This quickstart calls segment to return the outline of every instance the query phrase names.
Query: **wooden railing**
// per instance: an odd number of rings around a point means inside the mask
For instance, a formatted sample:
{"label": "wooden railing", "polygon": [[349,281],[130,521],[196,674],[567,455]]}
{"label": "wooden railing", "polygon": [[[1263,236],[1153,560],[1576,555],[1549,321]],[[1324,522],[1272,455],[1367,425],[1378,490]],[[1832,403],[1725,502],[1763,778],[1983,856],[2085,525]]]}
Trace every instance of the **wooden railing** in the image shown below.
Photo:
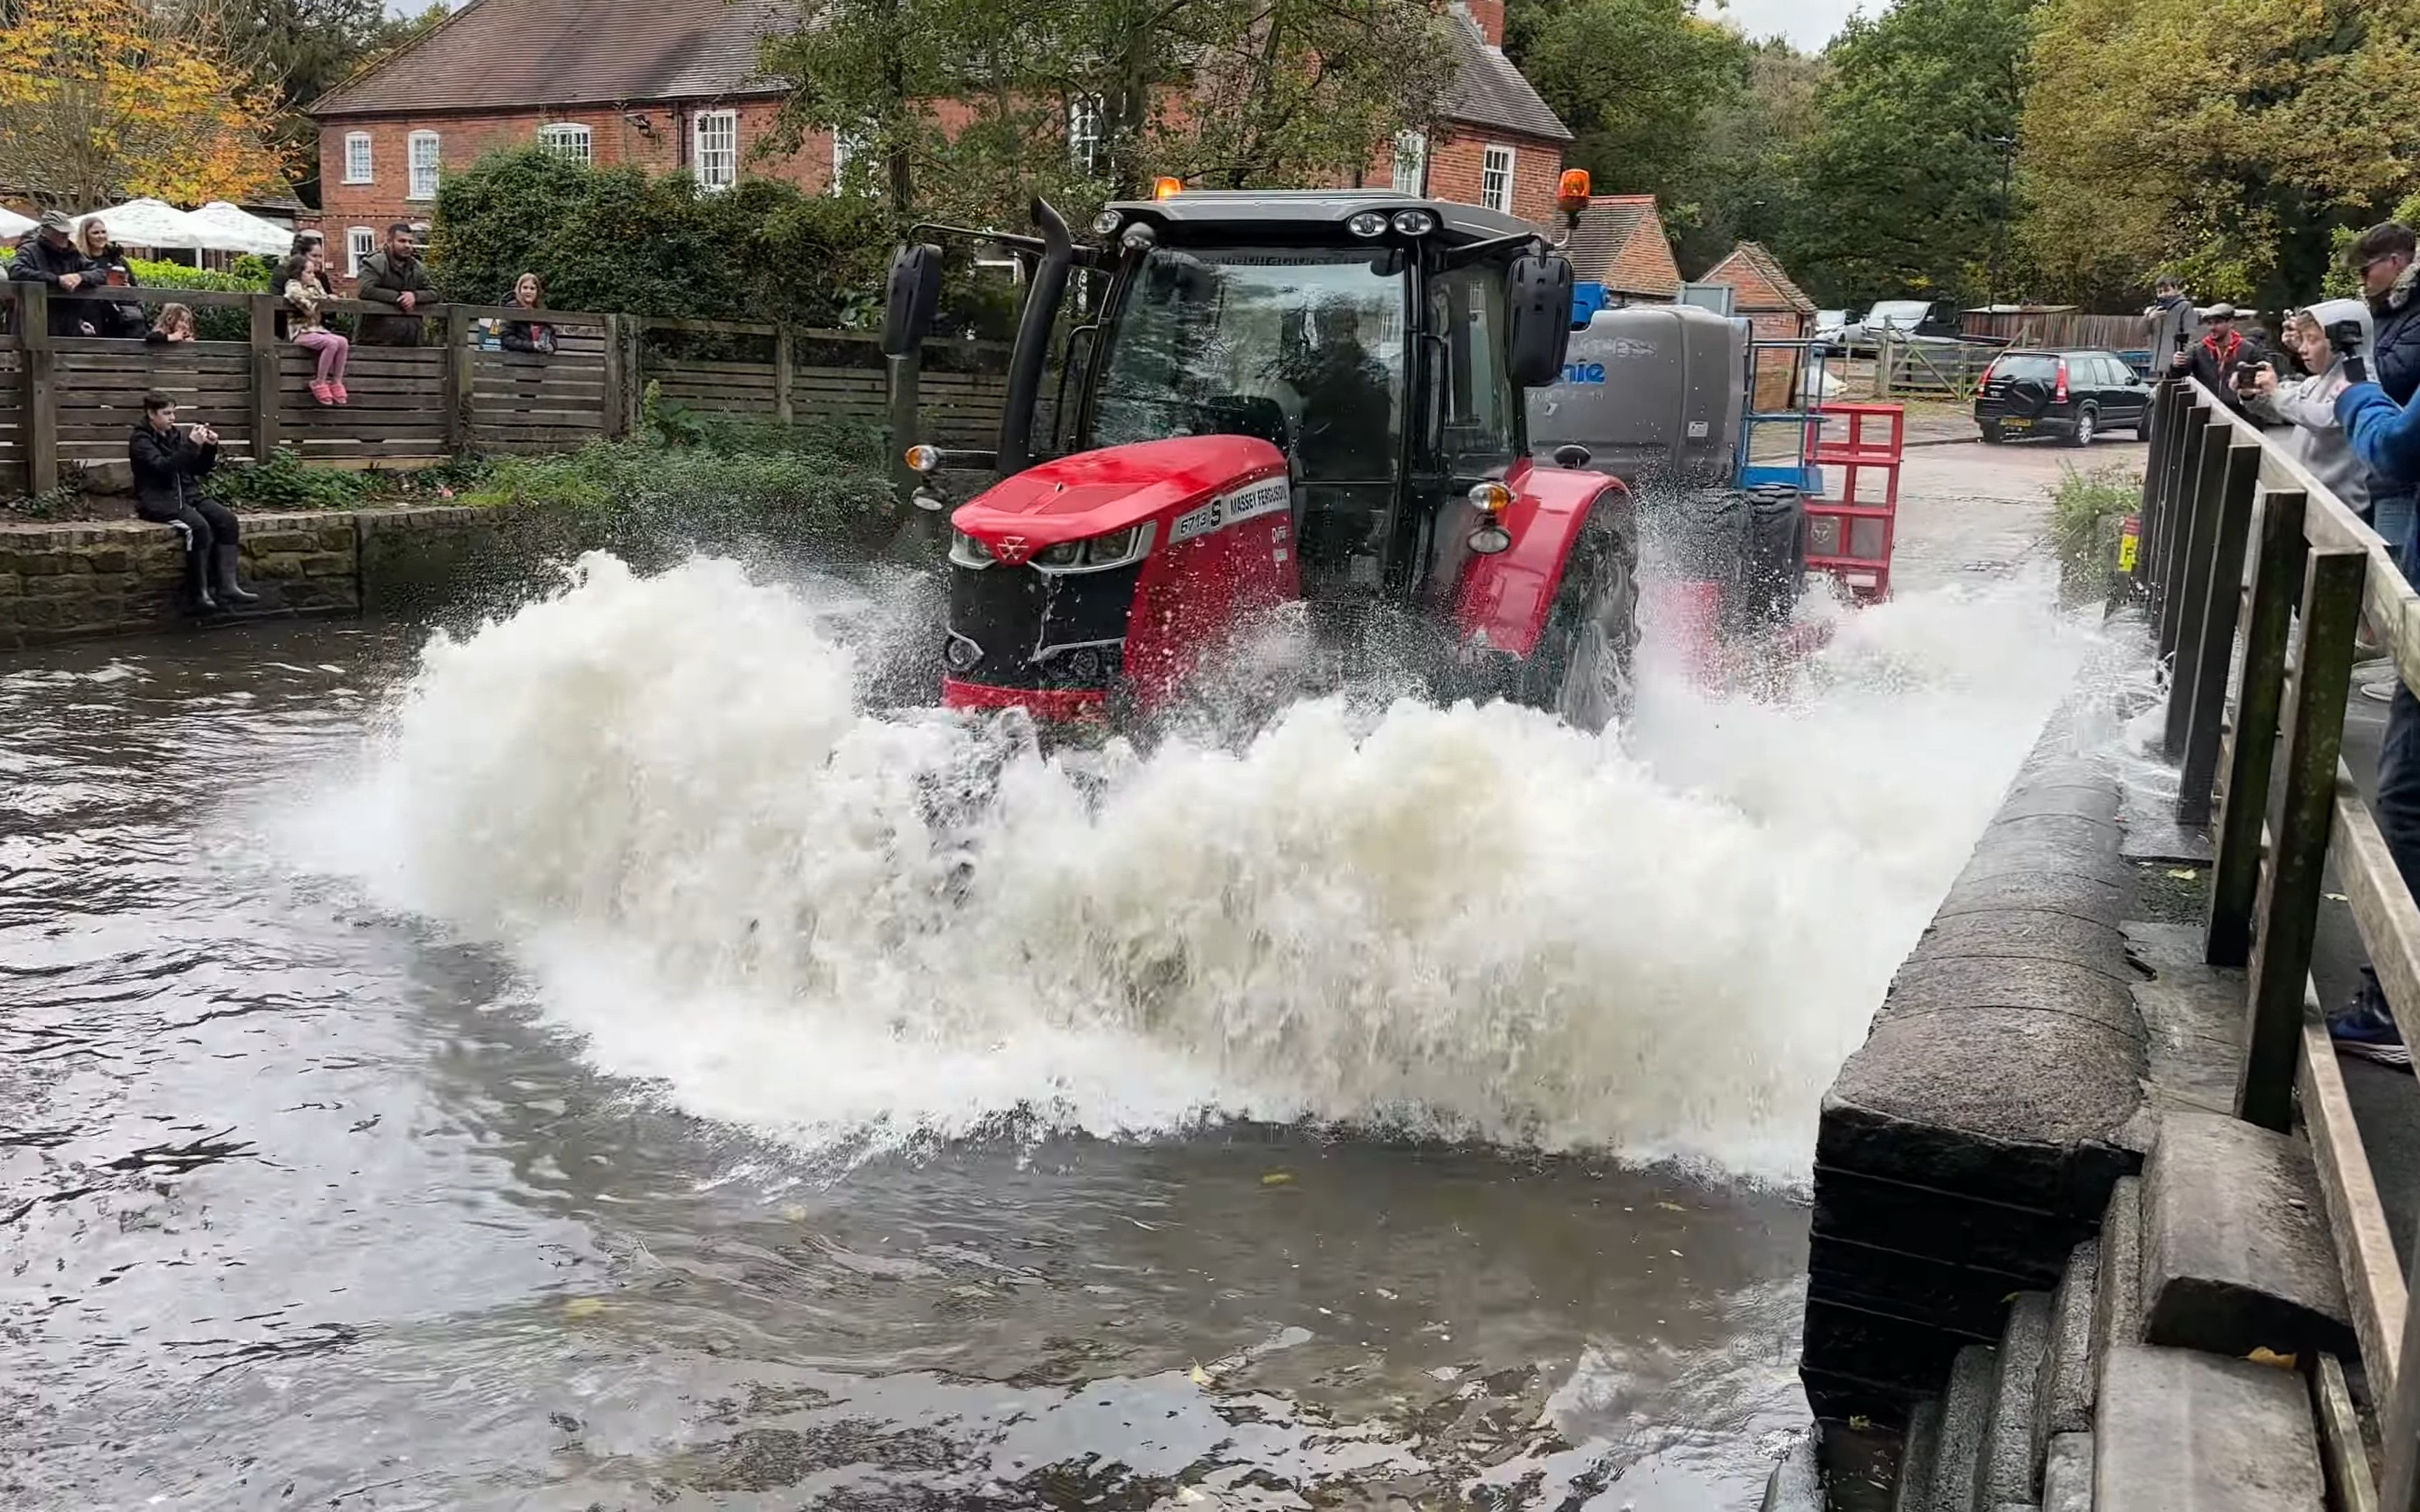
{"label": "wooden railing", "polygon": [[[0,341],[0,493],[44,491],[83,467],[122,461],[146,393],[157,389],[178,399],[181,419],[211,424],[231,455],[259,458],[287,446],[306,460],[348,467],[407,466],[458,455],[561,450],[634,431],[649,383],[665,402],[697,412],[785,424],[845,422],[896,425],[891,373],[870,333],[548,309],[558,349],[548,356],[489,349],[476,338],[479,321],[527,318],[529,311],[458,303],[423,306],[423,347],[352,346],[347,377],[349,404],[324,408],[311,399],[315,354],[276,334],[284,301],[275,295],[159,288],[61,296],[33,283],[0,283],[9,319]],[[919,438],[954,447],[987,447],[997,435],[1007,348],[995,343],[929,343],[907,397]],[[168,344],[51,334],[55,305],[82,306],[132,292],[152,316],[163,302],[243,311],[246,339]],[[339,331],[360,315],[396,316],[394,307],[334,299],[322,305]]]}
{"label": "wooden railing", "polygon": [[2205,952],[2211,965],[2246,968],[2246,1053],[2235,1101],[2238,1117],[2283,1132],[2299,1113],[2313,1156],[2364,1363],[2381,1412],[2385,1460],[2383,1497],[2373,1499],[2356,1424],[2348,1443],[2333,1360],[2314,1373],[2332,1476],[2356,1488],[2336,1504],[2420,1510],[2420,1371],[2401,1368],[2420,1345],[2409,1299],[2420,1277],[2400,1267],[2309,974],[2325,872],[2331,862],[2397,1023],[2420,1026],[2420,912],[2340,757],[2356,630],[2366,619],[2408,688],[2420,687],[2420,603],[2383,541],[2307,471],[2195,381],[2164,383],[2157,395],[2135,577],[2147,590],[2158,649],[2171,674],[2164,741],[2180,768],[2180,825],[2211,825],[2214,849]]}

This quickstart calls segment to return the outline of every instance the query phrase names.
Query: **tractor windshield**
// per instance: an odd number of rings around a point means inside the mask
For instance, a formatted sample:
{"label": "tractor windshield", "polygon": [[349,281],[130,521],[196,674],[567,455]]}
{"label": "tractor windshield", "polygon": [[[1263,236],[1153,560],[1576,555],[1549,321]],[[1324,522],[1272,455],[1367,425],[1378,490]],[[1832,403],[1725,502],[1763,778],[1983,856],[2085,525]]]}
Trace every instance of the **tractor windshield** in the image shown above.
{"label": "tractor windshield", "polygon": [[1307,568],[1376,582],[1377,553],[1392,503],[1405,412],[1407,293],[1404,255],[1388,249],[1214,249],[1158,247],[1133,276],[1107,347],[1094,402],[1091,444],[1106,446],[1181,435],[1222,433],[1261,436],[1288,452],[1305,486],[1302,548]]}

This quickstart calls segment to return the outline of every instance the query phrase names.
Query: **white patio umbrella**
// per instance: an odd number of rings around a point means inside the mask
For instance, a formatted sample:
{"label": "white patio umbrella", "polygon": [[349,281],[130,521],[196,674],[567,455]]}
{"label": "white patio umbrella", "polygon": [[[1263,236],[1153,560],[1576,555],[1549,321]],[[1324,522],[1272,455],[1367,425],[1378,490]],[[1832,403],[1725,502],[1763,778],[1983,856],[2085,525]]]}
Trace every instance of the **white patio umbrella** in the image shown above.
{"label": "white patio umbrella", "polygon": [[292,229],[245,211],[232,204],[224,201],[208,203],[186,217],[200,237],[200,246],[207,250],[254,254],[264,256],[283,255],[291,248]]}
{"label": "white patio umbrella", "polygon": [[0,207],[0,240],[14,240],[34,228],[37,223],[33,220]]}
{"label": "white patio umbrella", "polygon": [[156,249],[195,250],[204,244],[189,215],[158,199],[137,199],[87,213],[75,220],[79,232],[85,223],[98,217],[106,224],[111,239],[123,244]]}

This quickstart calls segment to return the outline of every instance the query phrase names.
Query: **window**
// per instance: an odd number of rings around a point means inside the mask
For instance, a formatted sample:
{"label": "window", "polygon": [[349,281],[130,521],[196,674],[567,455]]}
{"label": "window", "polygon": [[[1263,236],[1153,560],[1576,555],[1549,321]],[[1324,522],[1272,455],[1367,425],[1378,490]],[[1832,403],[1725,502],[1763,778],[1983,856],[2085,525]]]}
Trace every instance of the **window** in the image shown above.
{"label": "window", "polygon": [[848,165],[867,150],[870,139],[864,131],[837,130],[832,134],[832,162],[830,191],[834,193],[844,193],[846,189]]}
{"label": "window", "polygon": [[1392,164],[1392,188],[1398,193],[1409,195],[1424,195],[1426,192],[1428,139],[1423,131],[1406,131],[1397,136],[1394,143]]}
{"label": "window", "polygon": [[371,227],[352,226],[347,231],[347,277],[358,279],[362,262],[376,250],[376,237]]}
{"label": "window", "polygon": [[[701,187],[719,190],[736,183],[737,163],[737,113],[730,109],[700,112],[694,119],[694,175]],[[839,146],[836,138],[836,162]]]}
{"label": "window", "polygon": [[1443,336],[1444,381],[1439,385],[1441,461],[1455,476],[1483,473],[1517,459],[1515,422],[1523,398],[1511,383],[1505,362],[1504,285],[1501,276],[1474,267],[1436,275],[1428,285],[1432,329]]}
{"label": "window", "polygon": [[409,140],[409,183],[407,198],[414,200],[431,200],[437,193],[441,158],[441,138],[438,132],[423,131],[411,133]]}
{"label": "window", "polygon": [[1506,213],[1512,212],[1513,196],[1514,148],[1491,145],[1484,149],[1480,200],[1485,208]]}
{"label": "window", "polygon": [[1087,173],[1097,172],[1100,166],[1103,128],[1102,103],[1098,96],[1080,96],[1070,102],[1067,127],[1067,136],[1071,161]]}
{"label": "window", "polygon": [[593,162],[592,131],[588,125],[567,122],[557,122],[543,126],[537,139],[543,147],[560,156],[583,163]]}
{"label": "window", "polygon": [[348,132],[344,140],[345,150],[343,182],[349,184],[367,184],[373,181],[373,156],[372,138],[367,131]]}

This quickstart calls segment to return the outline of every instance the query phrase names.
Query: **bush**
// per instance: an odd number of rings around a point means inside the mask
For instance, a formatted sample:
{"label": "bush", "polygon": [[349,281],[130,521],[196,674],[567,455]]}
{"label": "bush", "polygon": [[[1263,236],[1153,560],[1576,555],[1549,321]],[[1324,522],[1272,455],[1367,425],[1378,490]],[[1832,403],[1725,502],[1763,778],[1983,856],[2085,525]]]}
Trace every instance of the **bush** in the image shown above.
{"label": "bush", "polygon": [[[160,304],[174,302],[173,294],[150,292],[184,289],[249,293],[268,292],[270,265],[262,259],[248,255],[236,258],[232,270],[226,272],[198,269],[179,263],[130,259],[128,265],[143,289],[147,319],[156,319]],[[201,340],[243,342],[249,340],[249,312],[240,307],[195,307],[196,333]],[[0,249],[0,264],[13,258],[15,248]]]}
{"label": "bush", "polygon": [[211,474],[210,492],[221,501],[238,510],[290,512],[350,508],[380,503],[435,501],[484,481],[490,465],[479,460],[457,460],[427,469],[407,471],[354,471],[305,464],[294,448],[280,446],[258,464],[224,466]]}
{"label": "bush", "polygon": [[2061,479],[2053,493],[2052,540],[2060,563],[2062,585],[2072,594],[2092,598],[2107,589],[2107,575],[2116,568],[2108,522],[2138,512],[2142,500],[2142,478],[2120,468],[2105,468],[2086,475],[2071,466],[2063,466]]}

